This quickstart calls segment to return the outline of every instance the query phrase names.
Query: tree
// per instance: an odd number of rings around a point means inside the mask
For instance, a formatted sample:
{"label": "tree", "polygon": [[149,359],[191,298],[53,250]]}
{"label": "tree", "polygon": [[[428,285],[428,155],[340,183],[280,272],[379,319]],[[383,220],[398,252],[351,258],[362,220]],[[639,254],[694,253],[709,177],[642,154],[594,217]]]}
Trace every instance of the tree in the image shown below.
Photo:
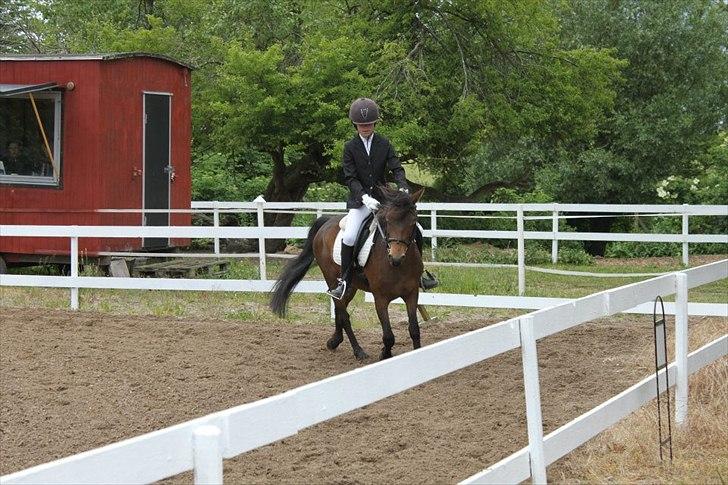
{"label": "tree", "polygon": [[[539,1],[503,2],[472,0],[398,2],[393,0],[381,0],[368,3],[356,11],[359,20],[383,47],[377,60],[382,69],[376,80],[376,95],[382,101],[395,145],[403,151],[403,158],[413,160],[438,175],[443,199],[486,200],[497,187],[532,186],[535,168],[546,161],[541,153],[575,140],[588,139],[614,100],[613,84],[618,78],[620,64],[608,50],[587,48],[562,49],[559,45],[559,23],[554,11],[548,3]],[[523,159],[515,171],[512,162],[528,152],[536,158]]]}
{"label": "tree", "polygon": [[655,184],[666,176],[683,174],[690,166],[689,162],[703,152],[725,121],[728,110],[728,54],[725,35],[728,30],[728,12],[724,3],[716,0],[672,0],[664,2],[572,0],[563,15],[565,43],[569,46],[614,47],[616,56],[627,61],[613,111],[598,124],[598,133],[591,144],[578,145],[560,155],[539,174],[539,181],[544,188],[560,200],[574,202],[642,203],[656,201]]}
{"label": "tree", "polygon": [[24,2],[20,0],[4,0],[0,5],[0,52],[11,53],[41,52],[40,41],[36,32],[38,21],[33,15],[33,9]]}
{"label": "tree", "polygon": [[[379,129],[393,140],[405,162],[414,161],[438,177],[437,188],[443,199],[487,200],[497,187],[533,188],[536,181],[558,195],[563,160],[575,162],[564,167],[574,169],[599,156],[607,121],[613,113],[622,64],[607,44],[570,41],[563,33],[554,3],[535,0],[502,3],[491,0],[412,1],[380,0],[358,3],[349,1],[265,0],[101,0],[92,3],[69,0],[36,0],[29,3],[39,14],[37,34],[44,52],[141,50],[167,54],[197,66],[193,74],[193,129],[195,154],[220,153],[211,160],[232,165],[243,178],[259,174],[260,162],[248,163],[252,149],[270,159],[271,180],[264,194],[268,200],[300,200],[310,183],[336,180],[342,144],[353,133],[345,117],[349,101],[364,94],[376,98],[382,106],[384,119]],[[273,223],[286,223],[291,216],[278,215]]]}
{"label": "tree", "polygon": [[[208,110],[211,127],[210,135],[214,145],[222,148],[233,156],[248,146],[270,156],[272,168],[271,180],[264,195],[267,201],[301,200],[310,184],[333,177],[331,166],[335,156],[337,142],[346,137],[351,128],[342,114],[346,112],[349,101],[361,93],[361,87],[367,85],[367,79],[356,69],[366,52],[359,40],[343,37],[331,39],[310,35],[302,45],[299,53],[300,59],[295,65],[287,62],[284,48],[278,43],[262,51],[251,47],[231,46],[216,82],[205,95],[210,101]],[[271,222],[278,225],[290,222],[291,214],[276,214]]]}
{"label": "tree", "polygon": [[[576,144],[554,153],[552,162],[542,167],[536,177],[539,188],[563,202],[635,203],[658,202],[655,184],[671,175],[681,176],[691,172],[691,161],[703,153],[725,121],[728,108],[728,56],[725,33],[728,29],[728,11],[722,2],[715,0],[671,0],[663,2],[572,0],[561,13],[565,46],[573,47],[613,48],[616,56],[627,61],[622,73],[625,82],[619,84],[614,109],[597,124],[597,133],[591,143]],[[614,220],[609,218],[579,220],[572,223],[582,230],[603,232],[609,231]],[[603,254],[606,242],[587,243],[587,249],[596,254]]]}

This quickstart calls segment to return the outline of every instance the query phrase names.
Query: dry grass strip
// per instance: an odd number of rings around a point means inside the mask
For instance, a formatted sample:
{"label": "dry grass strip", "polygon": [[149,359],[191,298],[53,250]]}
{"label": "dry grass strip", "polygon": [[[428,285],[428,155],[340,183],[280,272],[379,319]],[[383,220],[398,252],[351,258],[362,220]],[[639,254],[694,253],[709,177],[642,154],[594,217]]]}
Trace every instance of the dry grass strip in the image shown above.
{"label": "dry grass strip", "polygon": [[657,412],[655,400],[616,425],[549,468],[549,481],[565,483],[681,483],[728,484],[728,358],[724,357],[690,377],[689,383],[689,419],[682,427],[675,427],[673,421],[673,463],[660,461],[658,447]]}

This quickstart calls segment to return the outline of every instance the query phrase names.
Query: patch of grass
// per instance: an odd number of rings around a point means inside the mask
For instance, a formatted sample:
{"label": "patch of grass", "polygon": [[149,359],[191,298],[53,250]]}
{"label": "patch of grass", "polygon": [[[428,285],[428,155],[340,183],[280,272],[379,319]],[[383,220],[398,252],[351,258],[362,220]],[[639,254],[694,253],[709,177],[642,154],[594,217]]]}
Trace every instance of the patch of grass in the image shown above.
{"label": "patch of grass", "polygon": [[480,294],[507,295],[517,294],[518,289],[517,274],[517,268],[474,268],[447,266],[428,266],[428,270],[435,274],[440,282],[440,286],[433,291],[441,293],[454,293],[475,295]]}
{"label": "patch of grass", "polygon": [[245,260],[231,262],[229,272],[224,275],[223,278],[228,279],[258,279],[260,275],[258,260],[247,259]]}

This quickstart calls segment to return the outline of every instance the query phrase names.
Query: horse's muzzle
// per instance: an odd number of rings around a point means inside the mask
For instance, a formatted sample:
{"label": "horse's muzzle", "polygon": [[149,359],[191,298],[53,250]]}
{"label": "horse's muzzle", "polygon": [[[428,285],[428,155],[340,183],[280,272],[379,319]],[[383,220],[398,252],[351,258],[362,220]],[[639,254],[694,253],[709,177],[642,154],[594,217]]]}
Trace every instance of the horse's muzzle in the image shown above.
{"label": "horse's muzzle", "polygon": [[400,266],[404,258],[404,255],[398,256],[394,256],[390,255],[389,258],[390,262],[392,266],[396,267]]}

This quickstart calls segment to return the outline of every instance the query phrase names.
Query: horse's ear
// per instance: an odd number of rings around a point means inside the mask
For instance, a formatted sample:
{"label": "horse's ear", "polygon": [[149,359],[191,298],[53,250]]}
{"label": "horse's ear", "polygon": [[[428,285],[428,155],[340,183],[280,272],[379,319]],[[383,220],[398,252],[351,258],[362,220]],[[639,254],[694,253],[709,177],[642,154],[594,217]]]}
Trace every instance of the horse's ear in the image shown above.
{"label": "horse's ear", "polygon": [[423,194],[425,189],[425,187],[421,187],[420,189],[410,195],[412,201],[415,203],[419,202],[419,201]]}

